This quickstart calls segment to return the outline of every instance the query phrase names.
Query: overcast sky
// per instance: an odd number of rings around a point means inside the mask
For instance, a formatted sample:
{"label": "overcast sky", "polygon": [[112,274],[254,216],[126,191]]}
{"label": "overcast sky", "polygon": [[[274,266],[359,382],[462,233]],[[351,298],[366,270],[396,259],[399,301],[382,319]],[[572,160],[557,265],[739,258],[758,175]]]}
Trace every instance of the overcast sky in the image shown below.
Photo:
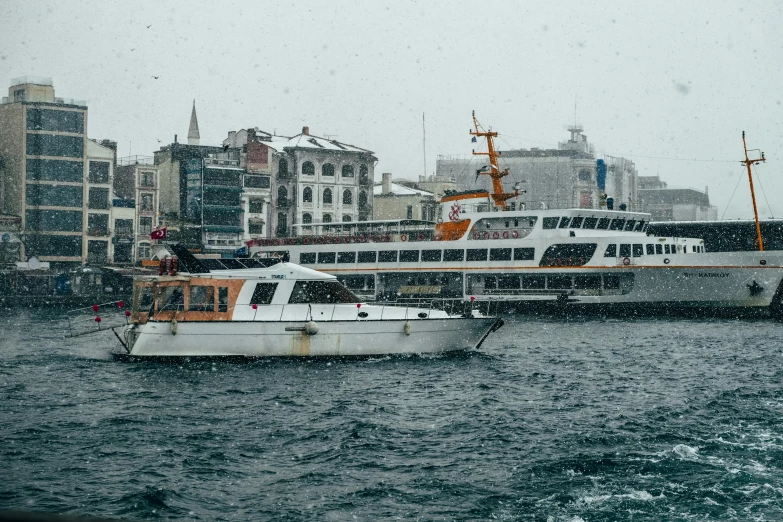
{"label": "overcast sky", "polygon": [[313,134],[330,137],[377,152],[376,179],[384,171],[409,180],[423,174],[422,113],[426,113],[426,170],[432,175],[437,155],[470,155],[471,110],[486,125],[501,133],[499,148],[552,147],[569,136],[564,127],[578,119],[599,154],[621,155],[634,160],[641,175],[658,175],[672,187],[709,188],[711,200],[726,218],[753,217],[747,180],[743,176],[741,132],[747,130],[750,148],[762,148],[770,160],[756,169],[765,194],[757,193],[761,216],[783,217],[781,166],[783,159],[782,4],[774,1],[628,2],[517,2],[399,1],[238,2],[30,1],[0,0],[0,84],[4,93],[12,78],[25,75],[53,77],[57,96],[87,100],[89,108],[88,137],[118,140],[120,155],[150,154],[161,145],[186,138],[192,101],[196,100],[202,144],[220,144],[230,130],[253,127],[293,136],[306,124]]}

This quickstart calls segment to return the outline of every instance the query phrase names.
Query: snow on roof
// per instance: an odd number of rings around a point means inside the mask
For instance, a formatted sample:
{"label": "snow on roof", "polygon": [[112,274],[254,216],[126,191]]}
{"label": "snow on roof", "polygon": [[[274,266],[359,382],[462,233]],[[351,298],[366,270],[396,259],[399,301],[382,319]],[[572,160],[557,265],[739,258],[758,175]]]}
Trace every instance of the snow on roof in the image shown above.
{"label": "snow on roof", "polygon": [[309,149],[330,151],[353,152],[373,154],[372,151],[336,141],[308,134],[300,134],[289,138],[288,137],[272,135],[264,138],[260,142],[275,150],[279,151],[288,148],[305,148]]}
{"label": "snow on roof", "polygon": [[[414,195],[427,196],[431,196],[435,197],[433,193],[421,190],[415,189],[410,188],[400,184],[392,183],[391,186],[391,194],[399,196]],[[379,196],[383,195],[383,188],[382,184],[374,185],[373,192],[373,196]]]}

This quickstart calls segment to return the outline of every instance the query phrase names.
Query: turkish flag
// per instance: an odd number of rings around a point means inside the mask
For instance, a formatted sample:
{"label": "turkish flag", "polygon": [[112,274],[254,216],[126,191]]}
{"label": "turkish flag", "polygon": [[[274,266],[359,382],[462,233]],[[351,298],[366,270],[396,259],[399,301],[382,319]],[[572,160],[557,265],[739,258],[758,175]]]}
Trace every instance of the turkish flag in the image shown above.
{"label": "turkish flag", "polygon": [[151,239],[155,239],[157,240],[162,239],[166,239],[167,237],[167,228],[163,227],[165,228],[160,228],[153,231],[150,235]]}

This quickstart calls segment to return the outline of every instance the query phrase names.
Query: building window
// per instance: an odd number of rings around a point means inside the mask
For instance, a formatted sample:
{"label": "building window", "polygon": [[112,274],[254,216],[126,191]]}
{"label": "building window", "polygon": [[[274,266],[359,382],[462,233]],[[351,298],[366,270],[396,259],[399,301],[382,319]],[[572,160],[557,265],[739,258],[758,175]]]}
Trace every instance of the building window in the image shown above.
{"label": "building window", "polygon": [[334,174],[335,170],[333,165],[329,163],[325,163],[322,167],[322,176],[327,177],[334,177]]}
{"label": "building window", "polygon": [[342,177],[347,178],[353,178],[354,176],[354,169],[353,165],[344,165],[342,168]]}
{"label": "building window", "polygon": [[407,207],[406,215],[407,219],[413,219],[413,206],[409,205]]}
{"label": "building window", "polygon": [[264,176],[246,175],[244,181],[244,186],[250,188],[270,188],[270,176]]}
{"label": "building window", "polygon": [[140,182],[141,186],[146,187],[154,187],[154,172],[141,172],[141,178]]}
{"label": "building window", "polygon": [[352,222],[352,219],[350,215],[343,215],[342,217],[342,221],[345,222]]}
{"label": "building window", "polygon": [[588,170],[583,170],[585,169],[578,171],[578,180],[581,181],[591,181],[592,177],[592,173]]}
{"label": "building window", "polygon": [[305,175],[315,175],[315,168],[313,163],[309,161],[307,161],[302,164],[302,174]]}
{"label": "building window", "polygon": [[90,188],[88,194],[88,208],[95,209],[109,209],[109,189],[94,188]]}
{"label": "building window", "polygon": [[358,202],[359,206],[363,208],[367,206],[367,193],[364,191],[360,191],[359,194],[358,198]]}
{"label": "building window", "polygon": [[303,191],[303,202],[308,203],[312,203],[313,201],[313,192],[311,187],[305,187]]}
{"label": "building window", "polygon": [[89,161],[89,173],[88,178],[91,183],[109,183],[109,170],[110,162]]}
{"label": "building window", "polygon": [[149,259],[150,257],[150,245],[151,244],[142,242],[143,243],[139,243],[138,248],[138,254],[137,258],[140,259]]}
{"label": "building window", "polygon": [[263,235],[264,231],[264,221],[260,220],[250,220],[248,224],[248,230],[249,234],[254,235]]}
{"label": "building window", "polygon": [[[308,213],[304,213],[302,216],[302,223],[305,224],[311,224],[313,219],[312,214]],[[309,230],[312,228],[308,226],[307,227],[303,227],[304,229]]]}
{"label": "building window", "polygon": [[58,110],[46,109],[28,108],[27,113],[27,130],[39,130],[55,132],[64,132],[82,134],[84,133],[84,113],[80,111]]}
{"label": "building window", "polygon": [[277,224],[276,235],[283,236],[287,235],[287,215],[284,213],[278,213],[277,220]]}
{"label": "building window", "polygon": [[[143,212],[150,212],[154,211],[153,202],[153,195],[148,193],[142,193],[141,196],[140,210]],[[89,191],[92,192],[93,188]]]}
{"label": "building window", "polygon": [[88,216],[88,234],[92,236],[107,236],[109,233],[109,214],[96,214],[90,213]]}
{"label": "building window", "polygon": [[289,176],[288,169],[288,163],[286,159],[282,158],[279,161],[279,165],[278,172],[280,176],[287,177]]}
{"label": "building window", "polygon": [[287,207],[287,190],[284,186],[280,186],[278,189],[278,195],[277,206],[280,207]]}
{"label": "building window", "polygon": [[343,191],[343,197],[342,199],[343,205],[348,205],[348,206],[352,205],[352,194],[351,190],[347,189]]}
{"label": "building window", "polygon": [[325,188],[323,194],[323,203],[326,204],[332,204],[333,202],[332,194],[332,190],[329,188]]}
{"label": "building window", "polygon": [[325,223],[331,223],[332,221],[332,215],[330,214],[324,214],[322,218],[322,222]]}
{"label": "building window", "polygon": [[[46,210],[39,210],[27,209],[25,212],[25,220],[26,226],[29,230],[38,231],[51,231],[82,232],[83,217],[82,211]],[[66,239],[69,241],[74,238],[69,235]]]}
{"label": "building window", "polygon": [[263,212],[263,199],[259,198],[249,198],[249,212],[258,214]]}
{"label": "building window", "polygon": [[152,217],[139,217],[139,233],[142,235],[149,235],[152,231]]}
{"label": "building window", "polygon": [[115,219],[114,226],[114,232],[115,236],[129,236],[133,234],[133,219]]}
{"label": "building window", "polygon": [[26,200],[25,202],[27,206],[53,206],[81,208],[83,205],[83,190],[82,186],[40,184],[26,184]]}
{"label": "building window", "polygon": [[27,134],[26,145],[26,155],[37,156],[72,157],[79,158],[83,157],[84,153],[84,138],[80,137],[49,134]]}
{"label": "building window", "polygon": [[369,183],[369,176],[368,169],[367,165],[362,164],[359,169],[360,173],[360,183],[364,184]]}

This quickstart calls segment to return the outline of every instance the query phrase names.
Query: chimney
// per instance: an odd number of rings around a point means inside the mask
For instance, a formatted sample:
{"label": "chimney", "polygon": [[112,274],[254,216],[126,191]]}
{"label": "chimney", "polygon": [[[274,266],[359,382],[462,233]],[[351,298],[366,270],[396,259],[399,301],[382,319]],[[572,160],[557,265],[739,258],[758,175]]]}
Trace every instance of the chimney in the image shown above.
{"label": "chimney", "polygon": [[392,173],[382,173],[382,194],[392,194]]}
{"label": "chimney", "polygon": [[302,130],[302,134],[305,135],[309,136],[310,135],[309,128],[308,126],[303,126]]}

